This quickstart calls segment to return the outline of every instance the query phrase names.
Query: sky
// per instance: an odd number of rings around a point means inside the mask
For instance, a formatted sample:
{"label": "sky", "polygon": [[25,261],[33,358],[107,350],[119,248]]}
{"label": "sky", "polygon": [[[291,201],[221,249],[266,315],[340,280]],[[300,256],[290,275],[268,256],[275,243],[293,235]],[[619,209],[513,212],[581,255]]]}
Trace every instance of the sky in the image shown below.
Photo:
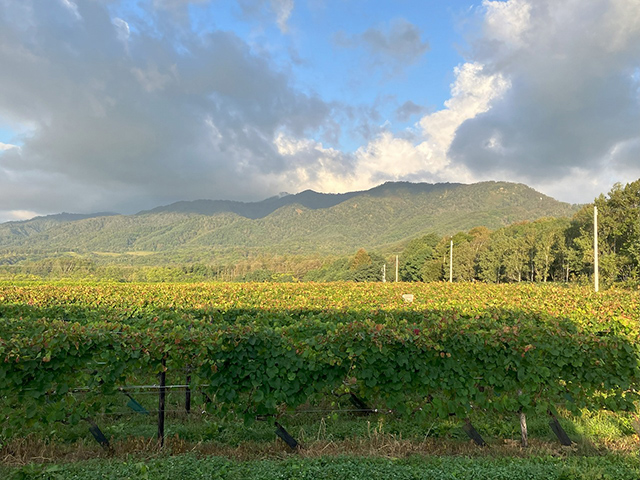
{"label": "sky", "polygon": [[489,180],[521,182],[562,201],[586,204],[618,182],[624,184],[640,178],[640,0],[0,0],[0,222],[56,213],[134,212],[182,200],[221,199],[256,201],[284,192],[295,193],[308,189],[329,193],[368,189],[387,181],[470,183]]}

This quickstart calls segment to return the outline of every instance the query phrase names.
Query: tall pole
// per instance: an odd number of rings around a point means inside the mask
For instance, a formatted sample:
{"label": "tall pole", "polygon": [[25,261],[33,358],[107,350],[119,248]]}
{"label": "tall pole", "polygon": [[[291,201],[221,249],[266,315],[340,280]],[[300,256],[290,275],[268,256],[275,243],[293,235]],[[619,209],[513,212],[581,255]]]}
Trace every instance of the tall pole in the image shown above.
{"label": "tall pole", "polygon": [[385,283],[386,281],[386,264],[383,264],[382,273],[382,282]]}
{"label": "tall pole", "polygon": [[450,261],[449,278],[449,282],[452,283],[453,275],[453,263],[452,265],[453,257],[453,241],[451,238],[450,245]]}
{"label": "tall pole", "polygon": [[598,227],[597,223],[598,217],[598,213],[597,206],[594,206],[594,282],[595,292],[599,292],[599,270],[598,247]]}
{"label": "tall pole", "polygon": [[399,273],[398,265],[399,267],[398,255],[396,255],[395,272],[395,282],[398,282],[398,271]]}

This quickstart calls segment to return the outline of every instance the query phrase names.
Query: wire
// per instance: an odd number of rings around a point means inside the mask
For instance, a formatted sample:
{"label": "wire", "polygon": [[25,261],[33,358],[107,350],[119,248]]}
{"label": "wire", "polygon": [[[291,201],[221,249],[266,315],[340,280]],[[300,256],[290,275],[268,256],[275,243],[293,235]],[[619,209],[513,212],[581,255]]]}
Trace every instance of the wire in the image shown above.
{"label": "wire", "polygon": [[[199,388],[204,387],[209,387],[209,384],[187,385],[182,385],[178,384],[174,385],[166,385],[163,387],[154,383],[153,385],[132,385],[115,387],[117,391],[125,393],[130,390],[135,389],[143,390],[146,389],[151,389],[158,390],[161,388],[170,389],[177,388],[181,388],[185,389],[188,388],[193,391]],[[78,387],[68,391],[68,393],[99,392],[101,391],[94,387]],[[37,390],[34,388],[25,388],[21,391],[32,391]]]}
{"label": "wire", "polygon": [[[392,410],[386,411],[375,409],[317,409],[315,410],[302,410],[291,412],[289,415],[317,413],[392,413]],[[97,413],[93,415],[100,416],[123,415],[135,415],[133,414],[143,415],[141,413],[130,410],[125,411]],[[175,409],[169,410],[165,408],[164,413],[182,413],[187,414],[186,410],[183,408],[181,409]],[[202,415],[212,415],[212,413],[197,409],[191,409],[190,414],[199,412]],[[154,414],[159,413],[159,410],[146,410],[150,414]]]}

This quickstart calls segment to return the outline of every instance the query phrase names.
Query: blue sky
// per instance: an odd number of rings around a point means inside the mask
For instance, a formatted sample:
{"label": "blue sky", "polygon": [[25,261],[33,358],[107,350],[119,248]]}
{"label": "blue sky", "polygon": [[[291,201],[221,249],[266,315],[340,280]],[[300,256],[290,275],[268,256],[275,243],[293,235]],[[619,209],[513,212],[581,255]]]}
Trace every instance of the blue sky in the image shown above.
{"label": "blue sky", "polygon": [[553,197],[574,203],[588,202],[617,182],[631,182],[640,176],[640,0],[477,0],[22,0],[0,0],[0,222],[63,211],[81,212],[110,211],[130,213],[175,201],[203,198],[257,200],[285,191],[313,190],[336,192],[370,188],[385,181],[464,182],[503,180],[525,183]]}
{"label": "blue sky", "polygon": [[[189,29],[202,36],[213,30],[231,32],[248,42],[254,52],[268,54],[275,67],[287,72],[293,85],[301,91],[318,95],[326,101],[339,102],[364,109],[374,109],[381,125],[386,122],[389,129],[399,131],[411,126],[420,116],[416,113],[407,118],[398,119],[394,111],[406,102],[411,102],[427,111],[439,110],[449,97],[454,67],[460,63],[465,45],[463,31],[466,23],[479,6],[470,1],[451,0],[446,2],[430,0],[371,1],[365,0],[296,2],[287,19],[285,33],[278,24],[277,15],[269,2],[244,2],[246,12],[241,4],[228,1],[198,2],[187,5]],[[392,62],[388,56],[377,57],[365,46],[340,47],[339,37],[356,37],[368,31],[388,32],[394,23],[410,21],[424,46],[424,52],[417,53],[409,62]],[[143,17],[147,23],[146,10],[132,1],[112,5],[110,10],[114,16],[131,18]],[[354,151],[366,140],[356,134],[342,136],[339,143],[327,142],[333,147]],[[346,127],[351,123],[348,118],[342,118],[340,124]],[[134,21],[128,24],[132,31],[138,31]],[[354,121],[351,127],[355,129],[359,126]]]}

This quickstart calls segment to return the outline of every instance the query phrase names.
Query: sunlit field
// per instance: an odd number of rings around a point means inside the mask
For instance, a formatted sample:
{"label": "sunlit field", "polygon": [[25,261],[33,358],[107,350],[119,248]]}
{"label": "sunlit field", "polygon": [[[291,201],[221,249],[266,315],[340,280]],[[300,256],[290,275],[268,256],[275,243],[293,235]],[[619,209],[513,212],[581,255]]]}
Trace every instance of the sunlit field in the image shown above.
{"label": "sunlit field", "polygon": [[[33,284],[0,286],[1,457],[5,466],[15,469],[34,460],[59,462],[92,458],[178,454],[188,452],[255,461],[265,458],[334,456],[344,454],[393,458],[411,455],[464,455],[497,457],[561,455],[570,457],[625,456],[638,448],[635,417],[640,376],[639,326],[640,294],[631,290],[610,290],[596,294],[587,288],[529,285],[437,284],[312,284],[219,284]],[[613,465],[637,468],[625,459]]]}

